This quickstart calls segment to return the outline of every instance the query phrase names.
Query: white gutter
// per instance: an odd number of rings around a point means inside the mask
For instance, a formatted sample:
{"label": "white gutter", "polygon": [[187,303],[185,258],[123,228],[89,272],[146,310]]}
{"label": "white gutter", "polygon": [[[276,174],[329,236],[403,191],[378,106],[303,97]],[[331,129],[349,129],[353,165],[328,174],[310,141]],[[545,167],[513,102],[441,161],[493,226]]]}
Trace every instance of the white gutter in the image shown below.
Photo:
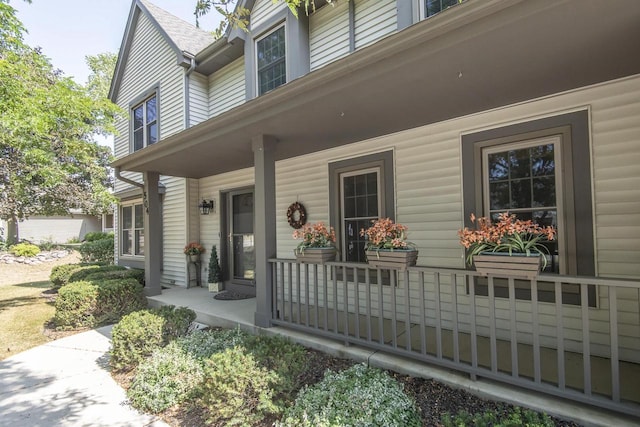
{"label": "white gutter", "polygon": [[183,51],[184,57],[190,60],[190,64],[189,68],[185,70],[184,87],[184,129],[188,129],[190,126],[190,76],[195,69],[196,65],[195,57]]}

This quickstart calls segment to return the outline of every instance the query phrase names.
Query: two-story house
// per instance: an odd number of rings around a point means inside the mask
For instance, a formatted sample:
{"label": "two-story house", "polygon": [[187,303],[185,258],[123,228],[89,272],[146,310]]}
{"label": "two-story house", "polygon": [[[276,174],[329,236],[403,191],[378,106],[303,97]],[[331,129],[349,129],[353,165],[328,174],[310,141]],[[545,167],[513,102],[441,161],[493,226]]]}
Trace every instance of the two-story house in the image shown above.
{"label": "two-story house", "polygon": [[[640,394],[634,380],[640,372],[640,82],[640,1],[620,0],[607,5],[595,0],[414,0],[342,0],[295,18],[285,5],[268,0],[238,1],[251,12],[248,32],[232,28],[219,40],[143,0],[133,1],[109,97],[130,113],[119,125],[115,143],[117,184],[116,255],[119,264],[146,268],[146,293],[159,294],[163,286],[188,286],[188,262],[181,249],[191,240],[219,248],[227,288],[256,295],[256,326],[280,325],[406,356],[442,366],[639,416]],[[507,211],[557,227],[558,239],[549,269],[539,280],[480,277],[465,265],[465,253],[456,236],[471,214],[491,216]],[[409,227],[409,237],[419,251],[418,266],[401,272],[367,269],[359,229],[380,217],[389,217]],[[338,262],[314,265],[296,263],[292,252],[296,245],[286,213],[293,202],[304,204],[309,222],[323,221],[337,229]],[[200,214],[203,201],[212,206],[208,215]]]}

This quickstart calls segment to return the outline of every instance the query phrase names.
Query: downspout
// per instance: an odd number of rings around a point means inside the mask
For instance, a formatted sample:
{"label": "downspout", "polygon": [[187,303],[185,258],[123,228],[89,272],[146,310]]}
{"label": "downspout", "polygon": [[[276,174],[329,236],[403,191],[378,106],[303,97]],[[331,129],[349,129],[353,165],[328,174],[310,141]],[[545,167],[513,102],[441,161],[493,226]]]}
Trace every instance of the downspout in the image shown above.
{"label": "downspout", "polygon": [[190,60],[190,64],[189,68],[185,70],[184,89],[184,129],[188,129],[190,126],[190,76],[195,69],[196,65],[195,57],[185,52],[182,53]]}
{"label": "downspout", "polygon": [[133,186],[141,188],[144,193],[144,184],[132,180],[121,175],[121,172],[120,167],[115,167],[114,170],[114,174],[116,178],[117,179]]}

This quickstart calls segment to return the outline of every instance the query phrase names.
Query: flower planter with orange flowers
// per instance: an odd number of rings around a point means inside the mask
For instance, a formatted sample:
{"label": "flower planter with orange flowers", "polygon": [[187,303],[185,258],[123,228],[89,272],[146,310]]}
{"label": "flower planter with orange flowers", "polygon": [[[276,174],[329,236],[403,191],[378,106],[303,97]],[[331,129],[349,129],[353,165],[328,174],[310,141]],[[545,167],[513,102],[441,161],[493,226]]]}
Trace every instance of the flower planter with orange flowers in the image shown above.
{"label": "flower planter with orange flowers", "polygon": [[330,262],[335,260],[337,251],[335,247],[325,247],[321,248],[312,248],[298,249],[294,250],[295,257],[298,262],[309,263],[321,263]]}
{"label": "flower planter with orange flowers", "polygon": [[484,275],[507,276],[518,277],[532,279],[537,277],[542,267],[542,255],[538,254],[534,254],[528,255],[520,253],[512,253],[514,254],[502,253],[485,252],[474,256],[473,261],[476,271]]}

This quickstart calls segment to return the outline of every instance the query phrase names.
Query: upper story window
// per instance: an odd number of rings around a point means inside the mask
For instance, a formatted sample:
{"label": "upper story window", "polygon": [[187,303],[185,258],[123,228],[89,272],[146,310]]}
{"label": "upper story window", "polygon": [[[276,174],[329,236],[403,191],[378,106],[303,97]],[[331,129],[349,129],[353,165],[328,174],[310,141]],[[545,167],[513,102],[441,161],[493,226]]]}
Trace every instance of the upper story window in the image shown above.
{"label": "upper story window", "polygon": [[158,142],[158,127],[157,104],[157,97],[155,93],[154,95],[132,108],[133,136],[133,152]]}
{"label": "upper story window", "polygon": [[286,83],[286,58],[285,29],[284,24],[278,28],[260,39],[256,42],[257,60],[257,70],[258,90],[259,96]]}
{"label": "upper story window", "polygon": [[421,2],[422,10],[422,16],[425,18],[432,16],[452,6],[454,6],[460,3],[460,0],[424,0]]}

